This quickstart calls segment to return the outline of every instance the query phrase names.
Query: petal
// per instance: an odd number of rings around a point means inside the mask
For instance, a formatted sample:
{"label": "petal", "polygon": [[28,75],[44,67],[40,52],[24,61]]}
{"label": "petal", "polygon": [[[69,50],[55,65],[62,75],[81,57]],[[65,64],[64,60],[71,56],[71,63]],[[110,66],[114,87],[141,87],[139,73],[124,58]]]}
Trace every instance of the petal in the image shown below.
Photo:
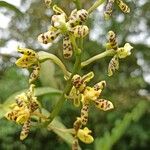
{"label": "petal", "polygon": [[86,36],[89,32],[89,30],[87,26],[85,25],[79,25],[75,26],[75,27],[71,29],[71,31],[75,37],[82,38]]}
{"label": "petal", "polygon": [[69,35],[66,35],[63,39],[63,54],[64,58],[68,59],[68,58],[72,57],[73,51],[73,47],[71,42],[69,38]]}
{"label": "petal", "polygon": [[38,58],[38,54],[33,50],[32,49],[22,48],[18,47],[17,50],[19,52],[24,55]]}
{"label": "petal", "polygon": [[128,5],[126,4],[121,0],[117,0],[117,3],[120,9],[125,13],[129,13],[130,11],[130,9]]}
{"label": "petal", "polygon": [[106,81],[102,81],[94,85],[94,89],[97,91],[101,89],[102,91],[106,86]]}
{"label": "petal", "polygon": [[104,99],[98,99],[93,102],[95,102],[95,106],[100,109],[104,111],[107,111],[114,108],[113,104],[111,104],[113,103],[109,101]]}
{"label": "petal", "polygon": [[116,54],[110,61],[108,67],[108,76],[112,76],[115,71],[119,69],[119,60]]}
{"label": "petal", "polygon": [[37,62],[37,58],[35,57],[24,55],[22,57],[18,59],[15,63],[18,67],[27,68],[31,66]]}
{"label": "petal", "polygon": [[89,73],[83,76],[82,78],[83,82],[88,82],[94,77],[94,73],[93,72],[89,72]]}
{"label": "petal", "polygon": [[110,44],[110,47],[115,50],[117,50],[118,46],[117,39],[116,40],[116,35],[113,31],[109,31],[108,34],[108,40]]}
{"label": "petal", "polygon": [[30,120],[27,120],[24,124],[22,128],[22,130],[20,134],[20,140],[24,140],[28,135],[30,130],[31,123]]}

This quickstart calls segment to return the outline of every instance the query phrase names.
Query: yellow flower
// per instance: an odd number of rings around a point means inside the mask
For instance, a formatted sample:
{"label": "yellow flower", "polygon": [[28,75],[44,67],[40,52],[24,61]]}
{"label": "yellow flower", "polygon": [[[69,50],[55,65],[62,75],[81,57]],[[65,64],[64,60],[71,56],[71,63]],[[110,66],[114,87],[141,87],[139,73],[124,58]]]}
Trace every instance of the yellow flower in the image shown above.
{"label": "yellow flower", "polygon": [[60,8],[56,5],[53,6],[53,10],[55,13],[56,14],[52,16],[51,21],[52,26],[50,28],[47,32],[43,33],[38,36],[38,41],[41,43],[45,44],[52,43],[61,33],[63,36],[63,54],[64,58],[68,59],[69,58],[73,55],[73,48],[72,43],[70,37],[70,35],[75,37],[76,38],[82,38],[86,36],[89,32],[89,30],[87,26],[86,25],[82,25],[86,20],[88,16],[88,13],[85,9],[77,10],[76,9],[72,11],[70,16],[67,19],[67,16],[65,12]]}
{"label": "yellow flower", "polygon": [[21,58],[20,58],[16,61],[16,65],[23,68],[27,68],[33,66],[31,65],[37,64],[38,60],[38,54],[34,51],[30,49],[24,48],[19,48],[18,46],[18,53],[19,51],[22,55],[23,54]]}
{"label": "yellow flower", "polygon": [[36,97],[34,95],[34,86],[35,85],[31,84],[29,89],[26,93],[22,93],[16,97],[16,103],[15,103],[10,107],[12,110],[6,113],[5,116],[8,120],[14,121],[19,124],[23,124],[22,130],[20,135],[20,139],[22,140],[26,138],[29,132],[30,126],[30,121],[31,123],[30,117],[32,116],[32,112],[33,114],[39,107]]}
{"label": "yellow flower", "polygon": [[30,76],[29,83],[31,83],[37,79],[39,75],[40,69],[40,65],[38,55],[36,52],[30,49],[24,48],[19,48],[18,46],[18,53],[19,51],[22,55],[23,54],[21,58],[20,58],[16,61],[16,65],[23,68],[32,68],[33,70],[33,71]]}
{"label": "yellow flower", "polygon": [[87,86],[85,89],[84,94],[83,92],[84,98],[84,100],[87,101],[92,100],[93,101],[97,99],[100,95],[102,90],[101,89],[97,90],[96,90],[93,88]]}
{"label": "yellow flower", "polygon": [[94,140],[94,138],[90,135],[91,131],[92,130],[90,130],[86,127],[83,129],[79,129],[77,135],[78,138],[83,142],[87,144],[89,144],[93,142]]}

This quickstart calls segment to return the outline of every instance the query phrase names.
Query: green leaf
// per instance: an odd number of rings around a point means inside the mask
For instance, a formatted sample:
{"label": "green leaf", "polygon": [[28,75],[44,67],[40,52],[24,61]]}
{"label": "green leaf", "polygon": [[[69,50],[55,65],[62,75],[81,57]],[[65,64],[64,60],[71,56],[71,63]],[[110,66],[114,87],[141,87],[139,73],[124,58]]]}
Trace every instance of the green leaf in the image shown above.
{"label": "green leaf", "polygon": [[[36,97],[41,96],[46,94],[57,95],[61,95],[62,92],[59,90],[49,87],[38,87],[40,88],[35,88],[35,96],[38,96]],[[6,106],[11,104],[15,101],[15,97],[19,94],[23,92],[26,92],[27,90],[26,88],[25,90],[21,90],[21,91],[15,93],[9,97],[8,98],[4,103],[5,104],[2,104]]]}
{"label": "green leaf", "polygon": [[13,5],[8,3],[4,1],[0,1],[0,7],[4,7],[11,10],[15,12],[19,15],[22,16],[23,14],[18,8]]}
{"label": "green leaf", "polygon": [[3,116],[10,110],[6,107],[3,107],[2,103],[1,105],[0,103],[0,119],[4,117]]}
{"label": "green leaf", "polygon": [[57,82],[53,82],[56,81],[55,76],[55,67],[54,63],[53,63],[50,61],[46,61],[42,63],[41,62],[40,76],[40,80],[42,84],[42,86],[48,86],[52,87],[57,88]]}

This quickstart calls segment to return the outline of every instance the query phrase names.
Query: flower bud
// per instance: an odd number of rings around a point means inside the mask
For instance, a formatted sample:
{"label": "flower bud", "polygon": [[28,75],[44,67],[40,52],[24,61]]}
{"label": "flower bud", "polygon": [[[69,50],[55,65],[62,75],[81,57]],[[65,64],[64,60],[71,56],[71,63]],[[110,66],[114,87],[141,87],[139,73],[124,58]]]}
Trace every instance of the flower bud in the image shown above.
{"label": "flower bud", "polygon": [[86,36],[89,32],[89,30],[87,26],[83,25],[79,25],[75,26],[75,27],[71,29],[71,31],[75,37],[82,38]]}
{"label": "flower bud", "polygon": [[111,104],[113,103],[109,101],[104,99],[98,99],[93,102],[95,102],[95,106],[99,109],[104,110],[102,111],[107,111],[114,108],[113,104]]}

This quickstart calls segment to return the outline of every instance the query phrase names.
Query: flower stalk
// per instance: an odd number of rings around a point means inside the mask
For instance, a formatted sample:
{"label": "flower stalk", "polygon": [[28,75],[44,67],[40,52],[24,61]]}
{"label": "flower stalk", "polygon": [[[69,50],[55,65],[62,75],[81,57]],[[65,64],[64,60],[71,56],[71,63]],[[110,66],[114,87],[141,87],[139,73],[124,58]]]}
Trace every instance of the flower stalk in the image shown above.
{"label": "flower stalk", "polygon": [[88,12],[89,14],[93,12],[96,8],[100,6],[105,0],[97,0],[88,10]]}
{"label": "flower stalk", "polygon": [[53,54],[42,51],[41,51],[37,54],[39,54],[39,59],[40,63],[41,63],[47,60],[51,60],[52,61],[60,67],[64,74],[65,79],[68,79],[69,78],[71,74],[66,68],[62,61],[56,56]]}
{"label": "flower stalk", "polygon": [[116,52],[112,49],[110,50],[108,50],[104,52],[94,56],[87,60],[82,62],[81,64],[81,68],[82,68],[92,63],[93,62],[98,60],[107,56],[113,56]]}

